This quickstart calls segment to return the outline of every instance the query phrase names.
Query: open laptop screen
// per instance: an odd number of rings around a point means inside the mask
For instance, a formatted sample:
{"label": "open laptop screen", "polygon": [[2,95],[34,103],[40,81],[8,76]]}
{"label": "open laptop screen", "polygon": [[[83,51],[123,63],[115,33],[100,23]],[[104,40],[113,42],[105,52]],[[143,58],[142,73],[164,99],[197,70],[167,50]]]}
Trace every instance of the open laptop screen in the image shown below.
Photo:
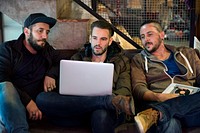
{"label": "open laptop screen", "polygon": [[105,63],[89,62],[83,61],[65,60],[61,60],[60,65],[60,70],[59,89],[59,93],[65,95],[89,96],[91,96],[111,95],[112,93],[113,75],[114,69],[114,65],[110,63]]}

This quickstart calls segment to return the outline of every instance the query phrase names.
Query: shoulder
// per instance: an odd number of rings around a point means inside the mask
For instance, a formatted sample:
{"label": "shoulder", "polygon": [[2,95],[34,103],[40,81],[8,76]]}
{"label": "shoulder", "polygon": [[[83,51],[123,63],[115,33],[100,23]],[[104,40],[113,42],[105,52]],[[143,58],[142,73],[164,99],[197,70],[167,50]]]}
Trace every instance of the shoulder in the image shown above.
{"label": "shoulder", "polygon": [[187,47],[177,47],[177,51],[179,51],[183,53],[184,54],[190,54],[196,53],[200,52],[196,49]]}
{"label": "shoulder", "polygon": [[113,56],[109,59],[110,61],[108,62],[110,62],[121,63],[119,62],[124,63],[128,61],[129,63],[130,59],[124,54],[126,53],[120,52],[122,53],[118,53]]}
{"label": "shoulder", "polygon": [[173,52],[175,53],[179,53],[180,52],[185,55],[190,55],[190,56],[196,53],[198,50],[196,50],[193,48],[188,47],[184,46],[177,47],[169,45],[164,45]]}
{"label": "shoulder", "polygon": [[143,60],[144,60],[144,56],[146,56],[140,52],[140,53],[135,54],[132,58],[132,60],[138,61]]}
{"label": "shoulder", "polygon": [[14,44],[16,43],[16,40],[11,40],[13,41],[8,41],[1,44],[0,45],[0,51],[3,52],[7,51],[12,49]]}
{"label": "shoulder", "polygon": [[84,51],[80,51],[78,52],[73,55],[72,54],[71,60],[81,60],[79,61],[83,60],[84,56]]}

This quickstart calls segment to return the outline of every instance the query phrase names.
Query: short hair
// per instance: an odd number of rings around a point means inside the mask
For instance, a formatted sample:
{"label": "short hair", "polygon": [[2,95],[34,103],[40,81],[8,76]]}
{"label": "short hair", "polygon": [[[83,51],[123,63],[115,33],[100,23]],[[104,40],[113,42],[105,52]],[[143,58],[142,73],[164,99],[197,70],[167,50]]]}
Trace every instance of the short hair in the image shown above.
{"label": "short hair", "polygon": [[91,24],[91,35],[94,28],[95,27],[97,27],[103,29],[108,29],[111,37],[112,36],[114,35],[114,30],[110,23],[106,22],[108,21],[102,20],[98,20],[94,22]]}
{"label": "short hair", "polygon": [[143,26],[147,24],[153,24],[156,29],[160,32],[164,31],[163,30],[161,26],[160,22],[159,22],[155,20],[148,20],[144,21],[141,25],[140,28]]}

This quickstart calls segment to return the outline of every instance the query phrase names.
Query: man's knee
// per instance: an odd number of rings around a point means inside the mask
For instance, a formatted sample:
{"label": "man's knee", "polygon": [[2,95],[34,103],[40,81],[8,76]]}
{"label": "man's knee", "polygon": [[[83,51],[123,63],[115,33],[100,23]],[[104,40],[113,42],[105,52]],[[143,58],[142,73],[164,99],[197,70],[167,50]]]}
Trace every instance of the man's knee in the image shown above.
{"label": "man's knee", "polygon": [[3,82],[0,83],[0,88],[1,92],[6,93],[4,92],[11,93],[15,93],[16,91],[16,90],[12,83],[7,81]]}
{"label": "man's knee", "polygon": [[13,101],[17,96],[18,98],[18,93],[16,89],[11,82],[6,82],[8,81],[4,82],[1,82],[0,85],[0,99],[3,101],[12,101],[15,102]]}
{"label": "man's knee", "polygon": [[6,130],[3,124],[0,122],[0,133],[6,133]]}
{"label": "man's knee", "polygon": [[158,128],[159,132],[172,133],[182,133],[181,124],[179,120],[174,118],[171,119],[167,122],[162,124],[161,126],[160,124]]}
{"label": "man's knee", "polygon": [[104,132],[105,133],[113,133],[114,131],[114,121],[109,111],[103,109],[101,110],[96,110],[92,112],[91,119],[91,123],[93,132],[100,133]]}
{"label": "man's knee", "polygon": [[46,99],[45,92],[42,92],[38,94],[36,98],[36,103],[40,103],[43,102],[41,103],[45,102]]}
{"label": "man's knee", "polygon": [[49,108],[50,106],[51,104],[54,108],[54,104],[55,104],[53,99],[52,101],[52,97],[54,97],[54,93],[53,95],[52,92],[42,92],[38,94],[35,101],[36,101],[37,106],[41,109],[43,110],[44,109],[48,106]]}
{"label": "man's knee", "polygon": [[103,121],[109,117],[107,110],[102,110],[104,109],[100,110],[97,110],[92,113],[92,118],[97,120],[100,121],[98,122]]}

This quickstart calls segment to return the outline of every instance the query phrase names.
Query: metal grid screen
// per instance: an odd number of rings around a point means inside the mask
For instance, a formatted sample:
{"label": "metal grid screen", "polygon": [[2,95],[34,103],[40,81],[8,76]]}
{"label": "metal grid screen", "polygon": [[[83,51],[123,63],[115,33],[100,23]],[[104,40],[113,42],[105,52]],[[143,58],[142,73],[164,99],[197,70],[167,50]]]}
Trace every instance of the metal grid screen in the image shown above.
{"label": "metal grid screen", "polygon": [[[165,37],[166,43],[178,46],[180,45],[189,46],[190,19],[190,14],[184,1],[185,0],[97,0],[97,13],[99,14],[107,20],[109,21],[126,35],[128,36],[132,39],[137,43],[141,45],[141,43],[139,39],[138,40],[139,34],[139,27],[140,25],[144,20],[153,19],[160,21],[164,30],[166,35]],[[91,0],[81,0],[86,4],[91,4]]]}

